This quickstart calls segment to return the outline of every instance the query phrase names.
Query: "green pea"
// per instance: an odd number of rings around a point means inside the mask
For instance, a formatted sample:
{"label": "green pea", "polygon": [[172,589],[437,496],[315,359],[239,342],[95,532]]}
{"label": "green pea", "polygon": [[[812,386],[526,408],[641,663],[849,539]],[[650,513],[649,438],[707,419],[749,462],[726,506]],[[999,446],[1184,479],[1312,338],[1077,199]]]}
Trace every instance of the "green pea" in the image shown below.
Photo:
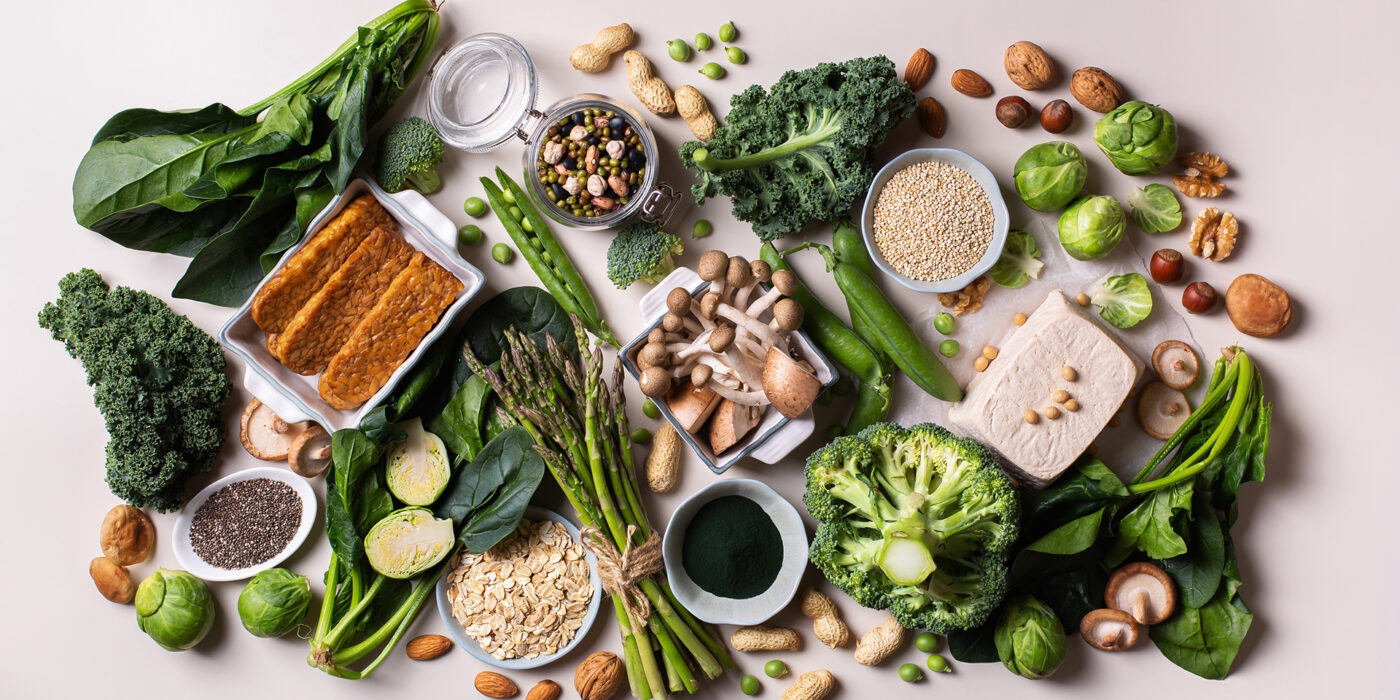
{"label": "green pea", "polygon": [[691,55],[691,49],[689,45],[681,39],[675,39],[667,42],[669,55],[674,60],[681,62],[687,61]]}
{"label": "green pea", "polygon": [[725,69],[717,63],[713,62],[708,62],[697,72],[706,77],[712,79],[720,79],[724,77],[726,73]]}
{"label": "green pea", "polygon": [[938,647],[939,643],[937,637],[931,633],[925,632],[916,636],[915,641],[915,645],[918,650],[924,653],[933,653]]}
{"label": "green pea", "polygon": [[470,197],[464,201],[464,207],[465,213],[475,218],[483,216],[487,211],[487,205],[485,201],[478,197]]}
{"label": "green pea", "polygon": [[529,219],[527,218],[521,221],[522,228],[526,231],[533,233],[533,227]]}
{"label": "green pea", "polygon": [[510,246],[503,242],[493,244],[491,251],[492,258],[497,262],[504,265],[509,263],[514,259],[515,252]]}
{"label": "green pea", "polygon": [[748,696],[756,695],[759,690],[760,686],[759,680],[754,676],[750,674],[746,674],[741,678],[740,685],[741,692]]}
{"label": "green pea", "polygon": [[523,214],[521,210],[518,206],[512,206],[507,210],[510,216],[517,221],[519,221],[523,218]]}
{"label": "green pea", "polygon": [[947,673],[952,671],[951,667],[947,660],[942,656],[938,654],[933,654],[928,657],[926,665],[932,671],[942,673]]}
{"label": "green pea", "polygon": [[700,219],[695,222],[693,226],[692,234],[694,238],[702,238],[711,234],[713,230],[712,223],[705,219]]}
{"label": "green pea", "polygon": [[774,659],[767,662],[764,667],[764,673],[771,678],[781,678],[787,676],[789,671],[787,667],[783,661]]}
{"label": "green pea", "polygon": [[709,35],[702,32],[695,35],[694,43],[696,50],[703,51],[710,49],[713,45],[713,41]]}
{"label": "green pea", "polygon": [[953,334],[956,324],[955,318],[950,314],[946,312],[941,312],[935,316],[933,324],[936,330],[945,335]]}
{"label": "green pea", "polygon": [[731,46],[726,49],[726,55],[729,61],[734,64],[744,64],[747,60],[747,55],[742,49],[736,46]]}
{"label": "green pea", "polygon": [[629,438],[633,443],[640,444],[644,444],[650,441],[652,436],[651,431],[645,428],[636,428],[629,433]]}
{"label": "green pea", "polygon": [[731,20],[722,25],[718,31],[718,37],[720,41],[727,43],[734,41],[737,37],[738,33],[736,28]]}
{"label": "green pea", "polygon": [[656,403],[649,399],[643,404],[642,411],[648,418],[657,419],[661,417],[661,413]]}
{"label": "green pea", "polygon": [[957,355],[960,350],[960,344],[955,340],[949,339],[941,342],[938,347],[939,353],[946,357],[951,358]]}
{"label": "green pea", "polygon": [[844,432],[843,426],[839,424],[832,424],[826,431],[825,436],[828,441],[833,440],[841,436]]}
{"label": "green pea", "polygon": [[502,199],[508,204],[515,204],[516,202],[515,198],[513,194],[510,190],[507,189],[502,191]]}
{"label": "green pea", "polygon": [[475,225],[468,224],[461,227],[458,232],[458,240],[460,245],[465,246],[473,246],[481,242],[484,237],[484,233],[482,229]]}
{"label": "green pea", "polygon": [[911,683],[917,682],[923,680],[923,673],[915,664],[907,663],[900,666],[898,672],[901,679]]}

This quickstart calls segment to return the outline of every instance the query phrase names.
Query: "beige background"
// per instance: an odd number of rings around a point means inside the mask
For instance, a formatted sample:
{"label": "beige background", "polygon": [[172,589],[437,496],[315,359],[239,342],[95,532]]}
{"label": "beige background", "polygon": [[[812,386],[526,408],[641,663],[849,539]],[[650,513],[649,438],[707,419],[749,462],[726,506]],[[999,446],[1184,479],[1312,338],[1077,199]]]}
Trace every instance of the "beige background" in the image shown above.
{"label": "beige background", "polygon": [[[629,20],[671,84],[694,81],[715,103],[752,82],[771,83],[784,69],[883,51],[900,64],[919,45],[935,52],[938,70],[928,88],[950,111],[945,145],[968,150],[1005,179],[1017,154],[1047,137],[1036,127],[1008,133],[992,119],[993,102],[956,96],[946,85],[952,69],[972,67],[993,81],[1000,96],[1013,91],[1000,68],[1002,48],[1019,38],[1040,42],[1064,68],[1099,64],[1120,78],[1133,94],[1168,106],[1182,124],[1184,149],[1210,148],[1230,160],[1230,195],[1221,202],[1244,220],[1244,241],[1233,260],[1197,268],[1222,290],[1238,272],[1260,272],[1289,287],[1300,305],[1298,323],[1285,338],[1245,343],[1264,368],[1276,412],[1268,482],[1248,487],[1235,535],[1255,624],[1231,679],[1205,682],[1173,666],[1148,646],[1116,657],[1092,652],[1073,639],[1069,659],[1055,679],[1031,684],[994,665],[957,665],[955,673],[909,687],[894,674],[898,663],[923,659],[911,646],[883,669],[856,667],[847,653],[819,648],[782,656],[795,672],[829,667],[843,682],[839,697],[1198,697],[1384,697],[1397,695],[1394,518],[1395,349],[1394,294],[1397,95],[1390,33],[1399,18],[1391,3],[919,3],[764,3],[711,1],[700,3],[448,3],[442,46],[481,30],[518,36],[539,64],[544,103],[584,90],[628,98],[621,68],[586,77],[567,68],[566,53],[603,24]],[[188,108],[220,100],[238,108],[265,96],[327,55],[357,25],[389,7],[389,0],[330,2],[152,0],[140,2],[27,2],[6,12],[2,187],[6,229],[1,278],[6,396],[0,414],[6,452],[0,547],[6,563],[0,581],[0,697],[369,697],[473,697],[470,677],[483,668],[459,651],[433,663],[413,664],[397,654],[367,683],[336,681],[305,666],[303,641],[254,639],[238,627],[234,606],[239,584],[215,585],[220,617],[207,642],[185,654],[165,653],[135,628],[133,609],[102,601],[85,574],[103,512],[116,502],[101,481],[105,432],[79,367],[33,320],[64,272],[92,265],[109,279],[166,295],[185,267],[184,259],[125,250],[74,224],[68,185],[91,135],[108,116],[126,107]],[[732,17],[752,62],[713,84],[664,57],[664,39],[713,30]],[[608,316],[624,338],[639,328],[633,312],[641,287],[618,293],[601,280],[605,235],[561,232],[564,244],[591,279]],[[491,166],[519,167],[515,145],[486,156],[453,155],[443,169],[445,189],[432,200],[462,224],[461,203]],[[567,686],[585,650],[619,648],[614,624],[603,620],[573,657],[538,672],[510,674],[524,688],[548,676]],[[1069,135],[1094,161],[1089,189],[1124,195],[1129,186],[1089,144],[1090,116],[1076,106],[1079,123]],[[710,244],[751,255],[756,242],[719,202],[703,210],[719,229]],[[770,466],[751,464],[730,473],[767,479],[793,499],[800,495],[800,461]],[[470,254],[496,289],[534,281],[526,265],[496,266],[483,246]],[[317,580],[328,555],[320,527],[289,565]],[[1190,321],[1205,348],[1240,340],[1222,314]],[[177,299],[173,306],[213,333],[229,311]],[[256,464],[233,441],[216,471],[222,475]],[[933,142],[908,123],[898,129],[886,151]],[[681,121],[652,120],[666,146],[688,136]],[[690,459],[679,491],[690,492],[713,477]],[[861,632],[878,618],[843,599],[838,604]],[[706,697],[737,696],[737,674],[702,691]],[[155,561],[136,567],[138,577],[174,560],[164,538]],[[932,299],[900,292],[896,301],[913,315]],[[431,606],[411,633],[442,631]],[[1036,105],[1067,94],[1063,85],[1029,97]],[[664,497],[649,506],[658,521],[677,501]],[[759,673],[764,654],[739,658],[744,670]],[[764,679],[764,697],[777,698],[786,683]],[[423,102],[416,88],[401,102],[404,114]],[[163,539],[174,515],[156,518]],[[811,629],[791,612],[779,620]],[[689,183],[673,163],[665,175]]]}

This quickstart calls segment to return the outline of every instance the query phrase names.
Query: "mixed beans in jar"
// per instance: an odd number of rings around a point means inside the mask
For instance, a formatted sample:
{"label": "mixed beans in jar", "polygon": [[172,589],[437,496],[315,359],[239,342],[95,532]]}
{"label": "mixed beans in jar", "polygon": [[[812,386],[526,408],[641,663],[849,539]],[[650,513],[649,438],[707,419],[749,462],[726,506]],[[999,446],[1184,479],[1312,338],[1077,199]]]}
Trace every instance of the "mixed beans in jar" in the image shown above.
{"label": "mixed beans in jar", "polygon": [[587,108],[572,113],[551,125],[536,155],[536,173],[545,197],[562,212],[578,217],[600,217],[625,206],[641,184],[646,173],[647,155],[636,125],[613,109]]}

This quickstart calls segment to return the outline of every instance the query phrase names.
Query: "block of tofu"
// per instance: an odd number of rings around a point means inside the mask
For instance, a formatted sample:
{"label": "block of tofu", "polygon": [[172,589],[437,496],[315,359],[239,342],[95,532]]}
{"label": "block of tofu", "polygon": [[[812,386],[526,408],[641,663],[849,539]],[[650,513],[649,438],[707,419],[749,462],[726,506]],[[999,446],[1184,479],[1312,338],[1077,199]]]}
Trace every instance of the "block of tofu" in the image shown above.
{"label": "block of tofu", "polygon": [[[950,409],[948,417],[953,429],[980,441],[1004,457],[1026,484],[1040,489],[1065,471],[1100,433],[1125,400],[1144,369],[1143,363],[1056,289],[1002,347],[988,369],[969,382],[964,400]],[[1065,390],[1077,403],[1077,410],[1070,411],[1052,398],[1057,390]],[[1044,415],[1051,406],[1060,412],[1054,420]],[[1039,418],[1033,423],[1026,421],[1027,411],[1035,411]],[[1074,380],[1065,379],[1065,367],[1073,368]]]}

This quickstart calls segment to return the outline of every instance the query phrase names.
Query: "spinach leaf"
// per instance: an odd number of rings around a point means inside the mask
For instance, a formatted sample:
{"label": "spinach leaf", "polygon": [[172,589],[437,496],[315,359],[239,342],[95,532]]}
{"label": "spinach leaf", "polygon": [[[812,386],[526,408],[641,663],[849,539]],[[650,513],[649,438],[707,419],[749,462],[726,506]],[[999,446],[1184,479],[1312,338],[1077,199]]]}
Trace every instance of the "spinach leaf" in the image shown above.
{"label": "spinach leaf", "polygon": [[1067,523],[1127,497],[1129,493],[1119,478],[1101,460],[1085,455],[1062,477],[1043,490],[1028,493],[1023,498],[1023,542],[1039,537]]}
{"label": "spinach leaf", "polygon": [[357,564],[363,552],[362,533],[357,524],[357,514],[364,514],[367,510],[355,502],[360,494],[359,486],[367,471],[379,461],[378,449],[370,439],[358,430],[346,429],[335,432],[332,437],[332,470],[327,479],[326,531],[333,549],[339,557],[349,564]]}
{"label": "spinach leaf", "polygon": [[193,211],[205,202],[182,195],[184,189],[197,181],[206,169],[216,166],[253,126],[247,126],[242,130],[230,133],[206,132],[151,135],[129,140],[105,140],[94,144],[80,162],[74,181],[74,213],[79,224],[87,228],[95,228],[105,219],[114,215],[153,205],[180,212]]}
{"label": "spinach leaf", "polygon": [[1149,634],[1162,654],[1179,666],[1201,677],[1216,680],[1225,678],[1234,662],[1242,642],[1252,623],[1253,615],[1237,592],[1241,585],[1233,555],[1226,567],[1224,583],[1206,605],[1199,608],[1183,607],[1171,619],[1150,628]]}
{"label": "spinach leaf", "polygon": [[1054,610],[1062,625],[1068,630],[1077,630],[1083,617],[1093,610],[1104,607],[1103,593],[1109,574],[1103,567],[1091,564],[1039,577],[1029,589],[1034,596],[1042,600]]}
{"label": "spinach leaf", "polygon": [[1210,502],[1210,495],[1205,490],[1197,490],[1193,498],[1193,516],[1191,521],[1189,549],[1187,553],[1161,562],[1161,566],[1176,582],[1184,607],[1201,608],[1213,597],[1220,583],[1225,563],[1225,534]]}
{"label": "spinach leaf", "polygon": [[454,455],[457,462],[473,460],[483,447],[482,428],[484,409],[492,390],[482,377],[472,375],[461,385],[441,413],[429,420],[427,426],[429,430],[439,436]]}
{"label": "spinach leaf", "polygon": [[94,135],[91,145],[107,141],[127,141],[146,136],[175,135],[201,133],[218,134],[238,131],[256,122],[256,117],[241,115],[231,108],[218,102],[198,110],[180,111],[165,111],[143,108],[127,109],[112,116]]}
{"label": "spinach leaf", "polygon": [[1104,507],[1069,522],[1050,532],[1025,547],[1028,551],[1050,554],[1067,555],[1079,553],[1089,548],[1097,541],[1107,507]]}
{"label": "spinach leaf", "polygon": [[1190,517],[1193,482],[1185,481],[1176,485],[1153,492],[1148,498],[1122,518],[1118,532],[1118,548],[1120,552],[1133,548],[1143,551],[1152,559],[1166,559],[1184,554],[1189,550],[1182,534],[1185,530],[1185,521]]}
{"label": "spinach leaf", "polygon": [[967,630],[958,630],[947,634],[948,649],[955,659],[964,663],[992,663],[1000,661],[995,644],[995,635],[996,623],[1000,618],[1000,611],[993,613],[989,621],[980,627]]}
{"label": "spinach leaf", "polygon": [[476,553],[485,552],[515,529],[546,469],[543,459],[533,448],[534,442],[527,429],[517,426],[507,430],[487,444],[467,467],[460,470],[435,510],[438,518],[451,518],[458,529],[458,537],[467,550]]}
{"label": "spinach leaf", "polygon": [[488,300],[472,314],[464,329],[464,339],[481,362],[488,365],[497,362],[506,346],[505,331],[513,326],[542,347],[546,347],[546,336],[552,337],[567,348],[571,355],[577,357],[578,348],[574,330],[568,315],[553,297],[542,288],[525,286],[506,290]]}

